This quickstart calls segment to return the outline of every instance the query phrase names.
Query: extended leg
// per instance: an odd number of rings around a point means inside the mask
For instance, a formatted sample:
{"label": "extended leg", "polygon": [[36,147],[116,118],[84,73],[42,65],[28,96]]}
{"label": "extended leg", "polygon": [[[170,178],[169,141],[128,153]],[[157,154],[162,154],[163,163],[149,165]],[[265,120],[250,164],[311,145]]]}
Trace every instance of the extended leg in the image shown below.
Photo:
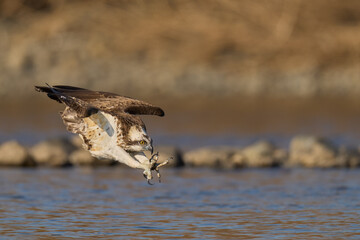
{"label": "extended leg", "polygon": [[[159,171],[159,168],[169,163],[169,160],[167,160],[159,164],[155,164],[155,169],[154,169],[157,173],[159,183],[161,183],[161,175]],[[169,158],[171,159],[174,157]]]}
{"label": "extended leg", "polygon": [[158,152],[154,154],[153,154],[149,160],[150,164],[152,162],[154,162],[156,163],[157,161],[159,156],[159,152]]}

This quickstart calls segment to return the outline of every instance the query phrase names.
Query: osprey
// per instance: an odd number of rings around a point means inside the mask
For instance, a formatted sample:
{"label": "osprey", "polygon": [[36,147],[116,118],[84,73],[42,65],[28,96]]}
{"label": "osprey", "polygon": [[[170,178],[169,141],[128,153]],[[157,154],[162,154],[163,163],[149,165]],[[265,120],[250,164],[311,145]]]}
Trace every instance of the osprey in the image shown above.
{"label": "osprey", "polygon": [[144,151],[149,151],[153,153],[152,139],[147,134],[145,125],[138,115],[151,115],[164,116],[164,111],[160,108],[145,102],[111,93],[98,91],[93,91],[82,88],[61,85],[53,86],[35,86],[36,91],[47,93],[48,97],[66,105],[65,110],[60,113],[67,130],[80,136],[83,141],[83,147],[89,151],[91,155],[97,158],[104,158],[113,159],[125,164],[133,168],[138,168],[144,170],[143,174],[149,184],[152,177],[152,170],[156,171],[160,182],[159,166],[160,167],[168,163],[168,160],[162,163],[157,163],[158,157],[158,153],[152,155],[150,159],[145,156]]}

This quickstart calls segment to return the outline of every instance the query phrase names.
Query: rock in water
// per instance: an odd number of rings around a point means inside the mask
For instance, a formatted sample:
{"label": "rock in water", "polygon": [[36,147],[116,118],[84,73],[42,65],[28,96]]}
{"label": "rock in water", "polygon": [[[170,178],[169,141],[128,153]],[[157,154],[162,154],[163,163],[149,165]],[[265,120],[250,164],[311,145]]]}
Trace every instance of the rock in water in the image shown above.
{"label": "rock in water", "polygon": [[79,135],[74,135],[70,140],[71,144],[75,147],[81,149],[79,148],[83,148],[83,141],[80,137]]}
{"label": "rock in water", "polygon": [[0,147],[0,166],[34,166],[35,164],[27,149],[15,141],[4,142]]}
{"label": "rock in water", "polygon": [[245,163],[247,167],[272,167],[281,166],[286,159],[287,155],[286,151],[278,149],[272,144],[266,141],[261,141],[242,149],[242,151],[241,152],[245,159]]}
{"label": "rock in water", "polygon": [[287,156],[286,151],[278,149],[270,143],[263,141],[254,144],[249,146],[243,149],[236,148],[222,147],[213,147],[203,148],[187,152],[184,156],[185,166],[192,166],[200,167],[204,166],[207,167],[226,168],[228,169],[246,167],[271,167],[280,166],[285,160]]}
{"label": "rock in water", "polygon": [[98,159],[92,156],[91,156],[90,152],[84,149],[79,149],[72,152],[69,157],[69,160],[72,165],[79,166],[108,166],[117,164],[118,162],[114,160],[106,159]]}
{"label": "rock in water", "polygon": [[340,166],[343,167],[355,168],[360,166],[360,152],[355,149],[348,148],[344,146],[341,146],[338,150],[338,155],[337,157],[339,162],[343,163],[344,164]]}
{"label": "rock in water", "polygon": [[236,149],[224,147],[215,147],[217,148],[210,147],[206,147],[198,149],[185,153],[184,158],[185,166],[202,167],[206,167],[229,168],[236,168],[243,167],[245,164],[244,159],[242,155],[238,153]]}
{"label": "rock in water", "polygon": [[298,136],[291,140],[290,147],[290,153],[289,160],[287,164],[289,166],[317,167],[321,168],[342,167],[357,166],[359,161],[359,157],[356,151],[351,151],[347,149],[343,148],[339,150],[335,146],[325,139],[313,136]]}
{"label": "rock in water", "polygon": [[71,164],[70,163],[68,157],[70,153],[76,149],[76,148],[69,140],[65,139],[54,140],[44,141],[34,146],[30,149],[30,153],[38,165],[43,165],[57,167],[67,166]]}

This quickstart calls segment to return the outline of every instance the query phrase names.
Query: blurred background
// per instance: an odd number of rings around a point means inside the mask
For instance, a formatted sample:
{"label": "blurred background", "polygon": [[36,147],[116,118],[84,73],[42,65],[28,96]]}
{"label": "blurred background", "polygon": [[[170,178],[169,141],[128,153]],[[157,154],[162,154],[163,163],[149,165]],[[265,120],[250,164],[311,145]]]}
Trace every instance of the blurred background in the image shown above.
{"label": "blurred background", "polygon": [[328,137],[337,143],[357,146],[360,138],[360,0],[291,0],[201,0],[197,1],[181,0],[0,0],[0,141],[15,139],[24,144],[32,145],[45,138],[67,135],[58,113],[63,107],[42,94],[35,92],[33,86],[48,83],[52,85],[65,84],[97,90],[108,91],[145,100],[162,107],[167,115],[163,118],[144,117],[150,133],[158,144],[178,145],[187,148],[205,145],[233,145],[242,146],[261,139],[269,140],[286,147],[289,139],[296,134],[314,134]]}

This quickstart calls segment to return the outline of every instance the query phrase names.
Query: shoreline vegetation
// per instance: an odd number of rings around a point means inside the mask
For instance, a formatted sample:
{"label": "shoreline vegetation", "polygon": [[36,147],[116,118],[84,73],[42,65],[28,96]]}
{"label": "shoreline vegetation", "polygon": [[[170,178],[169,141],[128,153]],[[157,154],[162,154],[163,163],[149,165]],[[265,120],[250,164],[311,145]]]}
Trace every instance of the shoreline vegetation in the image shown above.
{"label": "shoreline vegetation", "polygon": [[[241,148],[223,146],[211,147],[204,147],[188,151],[184,151],[174,146],[156,146],[161,162],[172,157],[168,167],[203,167],[221,169],[260,168],[281,167],[290,168],[294,167],[313,168],[355,168],[360,166],[360,149],[352,149],[345,146],[337,147],[326,139],[314,136],[299,136],[294,137],[290,142],[289,149],[279,148],[267,141],[260,141],[248,146]],[[83,149],[81,145],[81,139],[76,136],[70,139],[68,138],[61,138],[43,141],[31,147],[26,147],[21,145],[15,141],[9,141],[3,142],[0,146],[0,167],[67,167],[88,166],[93,167],[116,166],[123,166],[114,160],[105,159],[101,160],[92,157],[89,152]]]}
{"label": "shoreline vegetation", "polygon": [[52,85],[72,85],[115,92],[139,98],[145,96],[149,98],[161,96],[179,97],[198,96],[210,97],[215,96],[292,97],[307,98],[328,96],[357,98],[360,94],[359,68],[360,52],[359,44],[360,4],[359,0],[307,1],[303,0],[285,1],[270,0],[266,1],[222,1],[218,0],[204,1],[98,1],[94,0],[74,1],[41,0],[37,1],[5,0],[0,3],[0,51],[2,55],[0,59],[0,98],[11,98],[16,88],[16,97],[33,97],[32,87],[47,82]]}

